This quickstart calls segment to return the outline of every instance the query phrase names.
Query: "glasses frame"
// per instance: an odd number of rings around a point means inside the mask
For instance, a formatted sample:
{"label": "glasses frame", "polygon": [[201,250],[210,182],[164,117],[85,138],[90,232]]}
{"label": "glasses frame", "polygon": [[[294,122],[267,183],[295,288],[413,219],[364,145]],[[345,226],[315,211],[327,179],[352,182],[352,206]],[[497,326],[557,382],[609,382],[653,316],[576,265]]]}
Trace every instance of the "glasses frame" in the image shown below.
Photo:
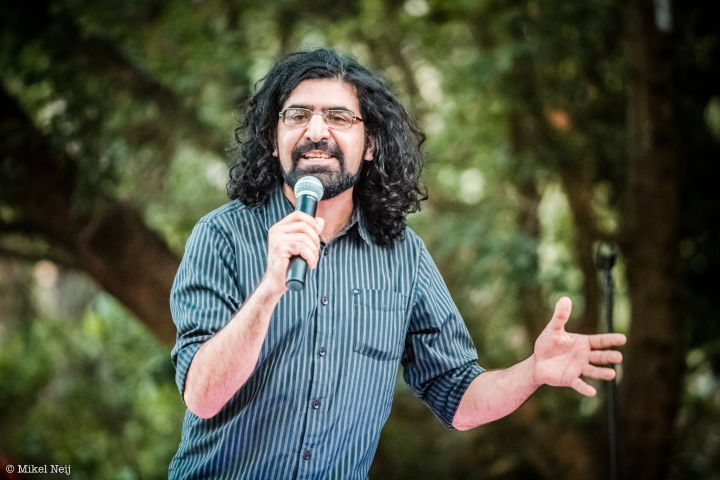
{"label": "glasses frame", "polygon": [[[347,110],[336,109],[326,110],[322,112],[313,112],[310,109],[298,107],[292,107],[284,110],[279,113],[279,117],[282,119],[283,124],[290,127],[304,127],[308,125],[313,117],[309,118],[307,123],[303,125],[287,125],[285,118],[285,114],[290,110],[300,110],[310,112],[311,115],[321,115],[326,126],[331,129],[346,130],[352,128],[356,121],[363,122],[363,119],[353,114],[351,111]],[[352,120],[348,127],[340,127],[327,123],[327,116],[334,112],[340,112],[352,115]]]}

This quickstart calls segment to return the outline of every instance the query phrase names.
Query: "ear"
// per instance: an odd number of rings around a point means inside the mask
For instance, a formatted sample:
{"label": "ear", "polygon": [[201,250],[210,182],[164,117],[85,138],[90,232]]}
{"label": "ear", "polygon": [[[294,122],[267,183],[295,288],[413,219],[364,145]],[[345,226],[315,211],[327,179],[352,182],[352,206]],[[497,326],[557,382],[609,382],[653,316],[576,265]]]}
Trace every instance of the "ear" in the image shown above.
{"label": "ear", "polygon": [[366,142],[364,160],[368,161],[372,161],[374,158],[374,141],[373,137],[369,136],[368,136],[366,140]]}

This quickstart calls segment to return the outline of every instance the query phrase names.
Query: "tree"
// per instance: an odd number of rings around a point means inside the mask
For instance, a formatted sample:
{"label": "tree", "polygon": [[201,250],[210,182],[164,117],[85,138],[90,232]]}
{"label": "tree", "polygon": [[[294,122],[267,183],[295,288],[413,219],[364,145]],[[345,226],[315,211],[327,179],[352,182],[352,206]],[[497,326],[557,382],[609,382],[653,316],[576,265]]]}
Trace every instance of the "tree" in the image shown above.
{"label": "tree", "polygon": [[685,348],[678,302],[679,276],[677,269],[678,245],[678,212],[679,204],[677,156],[674,143],[672,107],[666,63],[668,58],[666,35],[660,28],[652,2],[638,0],[630,3],[628,9],[629,55],[628,104],[629,154],[626,206],[622,244],[627,260],[629,286],[633,320],[630,330],[634,345],[628,352],[628,360],[620,405],[626,434],[626,461],[628,478],[662,478],[668,468],[673,436],[673,426],[679,409],[684,353]]}
{"label": "tree", "polygon": [[[478,346],[483,366],[503,367],[527,355],[557,296],[570,293],[575,300],[575,330],[596,331],[600,302],[592,248],[598,240],[617,242],[621,249],[629,300],[632,311],[621,394],[627,472],[634,478],[698,475],[717,467],[718,452],[682,445],[711,445],[708,419],[720,419],[720,405],[693,383],[720,375],[718,315],[712,307],[713,279],[718,266],[717,203],[707,166],[718,156],[720,140],[719,44],[707,1],[672,5],[673,33],[658,31],[652,2],[455,2],[443,0],[323,2],[276,1],[259,6],[243,1],[103,3],[40,0],[0,6],[0,256],[30,262],[42,259],[85,272],[127,307],[159,339],[170,344],[175,334],[166,300],[185,240],[197,219],[224,201],[224,163],[234,123],[230,110],[244,100],[273,60],[287,50],[325,44],[350,52],[392,81],[397,94],[426,127],[431,161],[425,178],[431,194],[424,211],[409,220],[432,252]],[[396,477],[600,478],[605,461],[601,403],[557,391],[540,391],[516,415],[462,436],[442,431],[399,383],[394,412],[383,435],[373,473]],[[430,429],[434,435],[407,434]]]}

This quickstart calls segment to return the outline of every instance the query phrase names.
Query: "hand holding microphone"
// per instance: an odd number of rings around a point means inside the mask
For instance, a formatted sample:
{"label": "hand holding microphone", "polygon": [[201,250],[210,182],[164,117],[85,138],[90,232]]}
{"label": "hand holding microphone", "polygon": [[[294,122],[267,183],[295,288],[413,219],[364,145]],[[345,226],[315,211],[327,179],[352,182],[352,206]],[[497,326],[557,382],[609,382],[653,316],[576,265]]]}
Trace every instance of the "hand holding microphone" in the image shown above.
{"label": "hand holding microphone", "polygon": [[[296,184],[294,190],[296,201],[296,211],[301,211],[315,218],[317,208],[317,203],[322,197],[324,189],[320,181],[311,176],[307,176],[300,179]],[[290,261],[290,266],[287,273],[286,284],[289,289],[295,291],[303,289],[307,270],[307,262],[300,256],[293,256]]]}
{"label": "hand holding microphone", "polygon": [[[295,187],[296,203],[296,211],[287,216],[271,227],[268,233],[268,248],[267,267],[263,282],[280,296],[288,289],[298,287],[302,288],[307,267],[315,268],[319,257],[320,233],[324,226],[324,220],[320,218],[316,220],[312,218],[315,214],[318,200],[322,197],[323,192],[321,183],[313,177],[304,177],[297,182]],[[294,262],[301,262],[296,267],[292,268]],[[298,280],[292,282],[288,280]]]}

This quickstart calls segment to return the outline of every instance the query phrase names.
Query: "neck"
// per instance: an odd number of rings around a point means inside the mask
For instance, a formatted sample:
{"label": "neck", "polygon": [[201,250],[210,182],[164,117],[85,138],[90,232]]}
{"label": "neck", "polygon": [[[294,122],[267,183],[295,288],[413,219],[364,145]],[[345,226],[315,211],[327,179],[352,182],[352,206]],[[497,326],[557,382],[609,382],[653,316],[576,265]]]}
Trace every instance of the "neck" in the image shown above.
{"label": "neck", "polygon": [[[351,217],[353,209],[353,187],[333,198],[328,200],[323,200],[318,203],[316,216],[325,219],[325,225],[320,236],[323,242],[328,243],[347,225]],[[287,184],[283,184],[283,191],[286,196],[295,207],[296,204],[296,198],[293,190]]]}

